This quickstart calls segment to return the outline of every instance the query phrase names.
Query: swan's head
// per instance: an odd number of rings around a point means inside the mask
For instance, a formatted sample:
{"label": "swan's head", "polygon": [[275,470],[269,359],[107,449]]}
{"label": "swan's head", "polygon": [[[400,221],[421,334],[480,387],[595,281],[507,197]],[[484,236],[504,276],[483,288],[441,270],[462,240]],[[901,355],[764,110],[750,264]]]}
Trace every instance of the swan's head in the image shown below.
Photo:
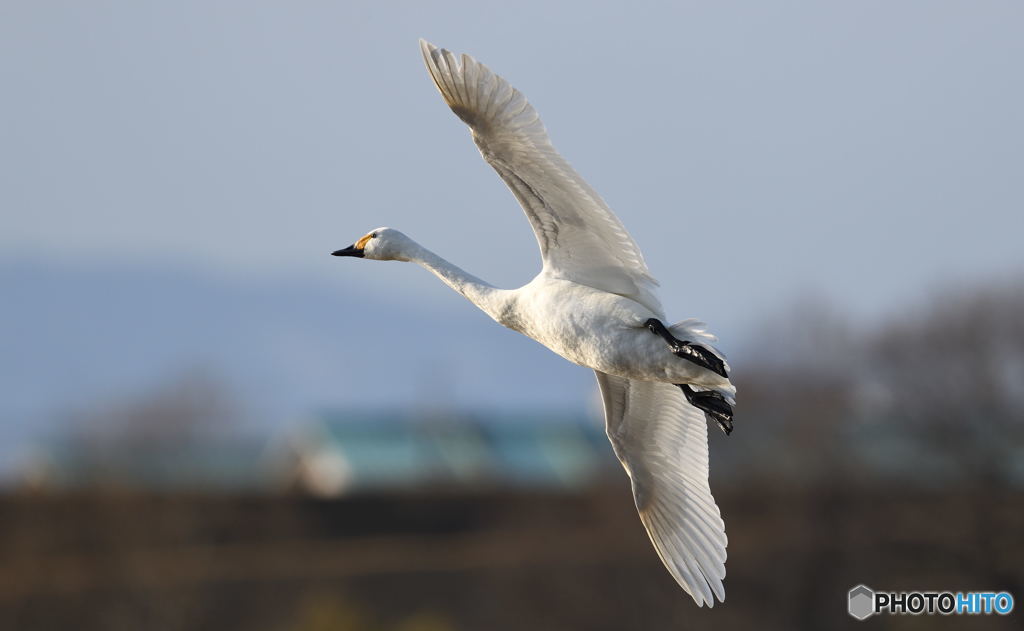
{"label": "swan's head", "polygon": [[332,256],[347,256],[377,260],[394,260],[407,261],[415,243],[400,231],[385,227],[381,227],[367,233],[350,246],[333,252]]}

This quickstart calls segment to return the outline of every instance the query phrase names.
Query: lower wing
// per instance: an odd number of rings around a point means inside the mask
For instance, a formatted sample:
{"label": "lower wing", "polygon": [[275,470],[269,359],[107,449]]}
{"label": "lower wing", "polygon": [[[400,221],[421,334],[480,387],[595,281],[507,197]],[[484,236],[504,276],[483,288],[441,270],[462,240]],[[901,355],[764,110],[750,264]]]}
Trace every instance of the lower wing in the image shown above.
{"label": "lower wing", "polygon": [[638,381],[596,372],[603,398],[606,418],[606,430],[616,455],[630,476],[635,501],[640,517],[659,556],[676,581],[700,605],[714,606],[715,599],[724,602],[724,585],[727,538],[723,521],[708,484],[708,456],[706,420],[702,412],[688,404],[678,387],[667,383]]}

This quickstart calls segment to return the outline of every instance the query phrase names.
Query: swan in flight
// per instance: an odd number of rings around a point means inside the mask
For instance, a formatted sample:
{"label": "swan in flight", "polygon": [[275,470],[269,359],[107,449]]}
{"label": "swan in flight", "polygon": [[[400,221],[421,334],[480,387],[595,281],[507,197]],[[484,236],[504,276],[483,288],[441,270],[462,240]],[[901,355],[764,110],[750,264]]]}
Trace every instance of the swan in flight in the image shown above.
{"label": "swan in flight", "polygon": [[333,255],[418,263],[504,326],[527,335],[568,360],[594,370],[603,397],[607,434],[614,452],[630,478],[636,507],[659,557],[676,581],[701,606],[723,601],[727,538],[720,512],[710,491],[706,419],[717,423],[727,434],[731,431],[735,389],[728,377],[729,366],[702,324],[690,319],[668,327],[652,276],[636,243],[600,197],[554,149],[536,112],[519,91],[468,55],[457,56],[422,40],[420,44],[427,69],[447,105],[469,128],[483,158],[497,171],[525,211],[540,246],[543,269],[529,284],[514,290],[499,289],[449,263],[394,228],[377,228]]}

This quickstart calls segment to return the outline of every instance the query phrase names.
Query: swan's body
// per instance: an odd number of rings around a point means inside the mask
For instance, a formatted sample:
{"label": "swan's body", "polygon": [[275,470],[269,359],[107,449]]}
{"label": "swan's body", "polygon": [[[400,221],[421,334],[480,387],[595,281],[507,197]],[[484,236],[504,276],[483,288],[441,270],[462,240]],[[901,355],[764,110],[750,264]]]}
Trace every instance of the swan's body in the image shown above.
{"label": "swan's body", "polygon": [[501,324],[530,337],[570,361],[595,370],[604,401],[608,436],[632,483],[636,506],[657,552],[675,579],[699,604],[713,605],[716,598],[724,601],[725,528],[708,486],[708,458],[705,414],[689,403],[693,394],[732,403],[735,391],[726,374],[724,358],[709,345],[716,340],[696,321],[685,321],[663,331],[664,337],[714,355],[717,371],[675,352],[648,325],[665,317],[655,293],[656,285],[636,244],[602,200],[553,148],[535,111],[516,89],[465,54],[459,63],[452,54],[421,41],[426,66],[449,107],[469,126],[484,158],[492,165],[519,200],[537,236],[545,266],[532,282],[516,290],[498,289],[458,268],[392,228],[379,228],[335,255],[415,262],[427,268]]}
{"label": "swan's body", "polygon": [[550,278],[543,274],[515,292],[498,322],[535,340],[571,362],[605,373],[627,378],[674,383],[691,383],[708,387],[729,387],[727,379],[672,355],[663,341],[650,333],[644,324],[648,319],[659,316],[633,300],[563,279]]}

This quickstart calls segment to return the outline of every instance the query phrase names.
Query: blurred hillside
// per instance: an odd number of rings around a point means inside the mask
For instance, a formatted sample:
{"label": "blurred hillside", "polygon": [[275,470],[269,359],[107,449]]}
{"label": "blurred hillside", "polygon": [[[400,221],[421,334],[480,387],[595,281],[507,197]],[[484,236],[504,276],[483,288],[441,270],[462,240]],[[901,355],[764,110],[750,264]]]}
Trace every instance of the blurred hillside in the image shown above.
{"label": "blurred hillside", "polygon": [[0,260],[0,292],[5,297],[0,317],[0,476],[8,475],[28,446],[53,439],[112,408],[129,406],[195,374],[206,375],[236,407],[236,422],[245,430],[268,434],[296,416],[317,408],[348,406],[428,409],[517,405],[522,390],[529,390],[529,406],[579,410],[594,388],[590,372],[574,368],[536,344],[502,328],[440,286],[441,306],[403,301],[388,303],[367,288],[342,284],[303,283],[292,277],[242,280],[179,267],[124,265],[52,265],[36,260]]}
{"label": "blurred hillside", "polygon": [[[161,444],[139,428],[144,426],[164,436],[185,415],[199,443],[220,443],[243,459],[293,432],[313,410],[373,409],[416,417],[461,417],[470,409],[483,416],[504,410],[526,417],[540,413],[601,416],[590,372],[565,363],[538,345],[497,326],[458,299],[451,313],[404,304],[399,306],[373,301],[356,288],[262,282],[254,285],[154,268],[57,268],[25,263],[0,266],[0,284],[8,301],[0,313],[0,367],[4,388],[0,403],[0,471],[8,480],[27,464],[71,441],[106,441],[127,431],[148,444]],[[814,444],[813,454],[837,466],[845,457],[876,473],[939,480],[962,475],[964,467],[999,469],[985,474],[998,479],[1024,480],[1021,451],[1023,282],[1013,277],[991,287],[950,289],[879,322],[854,322],[829,303],[807,300],[762,321],[732,358],[740,393],[739,418],[744,428],[730,443],[794,445]],[[764,467],[744,444],[718,455],[744,454],[724,474]],[[213,409],[174,410],[176,400],[194,395],[218,400]],[[769,461],[774,476],[796,467]],[[242,434],[246,444],[227,445]],[[407,368],[396,376],[395,362]],[[155,417],[154,406],[170,421]]]}
{"label": "blurred hillside", "polygon": [[[6,424],[7,432],[34,435],[36,448],[20,453],[10,479],[35,479],[39,465],[49,468],[59,487],[103,486],[247,489],[280,488],[280,454],[305,440],[307,450],[320,449],[307,440],[316,426],[343,466],[388,468],[373,453],[387,454],[410,475],[394,478],[403,489],[414,479],[433,479],[403,454],[446,433],[456,442],[432,450],[448,451],[446,467],[478,467],[467,462],[502,459],[501,426],[522,426],[525,438],[563,459],[575,456],[540,431],[547,426],[583,427],[585,457],[612,464],[610,450],[599,437],[600,412],[589,395],[595,390],[588,370],[567,368],[587,385],[546,379],[555,399],[578,390],[573,408],[469,407],[445,390],[447,367],[492,365],[490,369],[536,381],[548,364],[528,365],[537,346],[480,318],[462,321],[426,314],[416,321],[434,338],[458,343],[439,364],[389,331],[406,331],[407,311],[378,308],[380,336],[339,326],[347,300],[322,296],[323,310],[311,309],[312,294],[297,292],[291,302],[274,293],[223,294],[211,287],[207,299],[168,283],[148,294],[123,281],[113,284],[125,294],[99,292],[93,283],[76,286],[90,295],[79,300],[63,274],[50,291],[35,291],[49,306],[16,299],[4,315],[11,334],[35,312],[54,313],[52,324],[32,322],[53,335],[8,335],[4,359],[10,392],[5,398],[5,417],[27,422]],[[825,304],[808,301],[765,323],[744,355],[734,358],[734,377],[740,391],[736,434],[727,440],[712,430],[711,447],[716,479],[776,479],[795,484],[846,477],[901,480],[932,487],[970,482],[1004,486],[1024,485],[1024,283],[1016,281],[988,287],[948,290],[877,325],[854,324]],[[196,352],[202,345],[221,372],[201,367],[140,390],[140,394],[66,408],[47,425],[37,422],[52,393],[85,390],[105,380],[121,385],[149,368]],[[404,386],[385,379],[396,356],[423,371],[419,405],[402,406]],[[328,396],[331,389],[359,404],[326,407],[287,419],[280,409]],[[80,319],[58,317],[77,304],[106,305]],[[526,469],[549,466],[534,456],[518,455]],[[485,325],[488,344],[480,345],[476,325]],[[483,457],[471,452],[485,442],[492,451]],[[494,376],[479,373],[460,390]],[[85,323],[97,325],[86,334],[74,328]],[[510,383],[509,400],[514,402],[516,383]],[[457,478],[472,484],[474,474]]]}

